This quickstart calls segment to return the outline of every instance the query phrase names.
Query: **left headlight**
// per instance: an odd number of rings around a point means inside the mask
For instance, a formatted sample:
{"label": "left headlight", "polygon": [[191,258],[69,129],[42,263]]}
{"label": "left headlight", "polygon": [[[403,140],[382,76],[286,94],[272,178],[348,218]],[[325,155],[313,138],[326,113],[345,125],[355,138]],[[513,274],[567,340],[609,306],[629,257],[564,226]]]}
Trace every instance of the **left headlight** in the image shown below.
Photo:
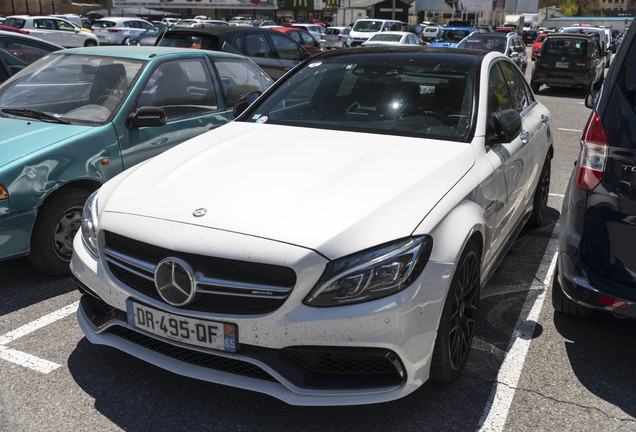
{"label": "left headlight", "polygon": [[431,237],[426,235],[406,238],[375,247],[329,262],[326,267],[320,279],[304,301],[306,305],[319,307],[344,305],[368,301],[391,295],[408,287],[421,273],[430,257],[433,241]]}
{"label": "left headlight", "polygon": [[98,209],[98,194],[99,190],[97,190],[88,198],[84,206],[82,214],[82,218],[81,233],[83,242],[90,252],[96,257],[98,257],[98,247],[97,243],[98,221],[97,217]]}

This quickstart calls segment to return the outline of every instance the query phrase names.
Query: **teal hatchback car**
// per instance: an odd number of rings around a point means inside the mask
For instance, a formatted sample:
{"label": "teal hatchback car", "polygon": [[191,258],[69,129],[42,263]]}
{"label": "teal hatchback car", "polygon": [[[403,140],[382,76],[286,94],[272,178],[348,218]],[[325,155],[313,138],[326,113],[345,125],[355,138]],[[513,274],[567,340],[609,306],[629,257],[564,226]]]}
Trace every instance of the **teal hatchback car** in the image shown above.
{"label": "teal hatchback car", "polygon": [[53,53],[34,63],[0,85],[0,240],[0,260],[28,255],[31,262],[39,270],[54,275],[68,275],[74,235],[81,224],[81,212],[86,198],[103,183],[130,167],[186,140],[233,120],[232,107],[245,94],[265,90],[273,81],[252,61],[239,55],[181,48],[113,46],[70,49]]}

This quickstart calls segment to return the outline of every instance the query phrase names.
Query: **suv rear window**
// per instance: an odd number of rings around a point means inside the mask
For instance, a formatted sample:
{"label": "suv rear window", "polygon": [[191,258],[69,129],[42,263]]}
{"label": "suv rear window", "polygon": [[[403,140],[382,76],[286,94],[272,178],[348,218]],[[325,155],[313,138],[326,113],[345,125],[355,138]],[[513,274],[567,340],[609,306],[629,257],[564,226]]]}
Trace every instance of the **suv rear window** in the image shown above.
{"label": "suv rear window", "polygon": [[543,54],[578,56],[585,56],[587,53],[587,41],[580,39],[565,39],[563,38],[553,39],[547,38],[543,45]]}
{"label": "suv rear window", "polygon": [[106,28],[115,27],[116,25],[116,23],[111,21],[96,21],[93,25],[94,28]]}
{"label": "suv rear window", "polygon": [[20,29],[24,27],[26,20],[22,19],[11,18],[7,18],[3,24],[4,25]]}
{"label": "suv rear window", "polygon": [[214,35],[202,35],[185,31],[172,31],[165,33],[163,38],[160,42],[159,46],[164,46],[186,48],[197,48],[217,51],[221,49],[218,37]]}

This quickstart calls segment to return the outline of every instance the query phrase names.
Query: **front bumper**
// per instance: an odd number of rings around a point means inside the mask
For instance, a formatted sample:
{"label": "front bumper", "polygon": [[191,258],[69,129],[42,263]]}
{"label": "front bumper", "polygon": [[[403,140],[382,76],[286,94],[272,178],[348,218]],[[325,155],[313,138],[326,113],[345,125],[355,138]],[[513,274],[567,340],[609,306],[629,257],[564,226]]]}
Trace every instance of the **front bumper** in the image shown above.
{"label": "front bumper", "polygon": [[[86,250],[79,232],[74,243],[74,252],[71,267],[83,296],[78,312],[78,322],[90,342],[114,347],[153,364],[178,374],[207,381],[265,393],[294,405],[346,405],[384,402],[402,397],[417,389],[429,376],[430,361],[442,307],[453,265],[429,262],[421,277],[407,289],[392,296],[370,302],[346,306],[323,308],[307,307],[302,301],[322,272],[324,266],[313,252],[288,245],[275,245],[289,249],[283,254],[289,257],[298,254],[296,273],[303,276],[283,305],[273,312],[255,315],[238,315],[202,312],[173,307],[127,286],[114,277],[110,270]],[[148,333],[130,324],[126,317],[126,301],[131,299],[166,312],[194,318],[227,322],[237,325],[240,350],[234,353],[197,347]],[[302,262],[314,264],[300,269]],[[212,240],[212,244],[228,244]]]}
{"label": "front bumper", "polygon": [[36,209],[30,211],[17,213],[8,215],[0,218],[0,260],[9,259],[27,255],[30,249],[31,234],[36,219],[37,213]]}

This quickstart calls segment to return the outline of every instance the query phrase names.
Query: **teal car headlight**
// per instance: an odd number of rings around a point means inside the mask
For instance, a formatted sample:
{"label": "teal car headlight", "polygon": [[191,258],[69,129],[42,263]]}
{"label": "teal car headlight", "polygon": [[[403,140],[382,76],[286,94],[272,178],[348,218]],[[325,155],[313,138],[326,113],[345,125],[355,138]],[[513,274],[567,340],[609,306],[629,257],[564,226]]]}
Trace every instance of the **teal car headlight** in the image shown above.
{"label": "teal car headlight", "polygon": [[417,279],[423,270],[430,256],[433,242],[431,236],[418,236],[401,239],[372,248],[329,262],[326,267],[320,279],[306,298],[303,303],[307,305],[320,307],[344,305],[368,301],[391,295],[406,288]]}
{"label": "teal car headlight", "polygon": [[98,205],[98,190],[93,193],[87,200],[84,206],[82,214],[81,236],[84,243],[88,250],[96,257],[98,256],[97,234],[98,230],[98,221],[97,217]]}

